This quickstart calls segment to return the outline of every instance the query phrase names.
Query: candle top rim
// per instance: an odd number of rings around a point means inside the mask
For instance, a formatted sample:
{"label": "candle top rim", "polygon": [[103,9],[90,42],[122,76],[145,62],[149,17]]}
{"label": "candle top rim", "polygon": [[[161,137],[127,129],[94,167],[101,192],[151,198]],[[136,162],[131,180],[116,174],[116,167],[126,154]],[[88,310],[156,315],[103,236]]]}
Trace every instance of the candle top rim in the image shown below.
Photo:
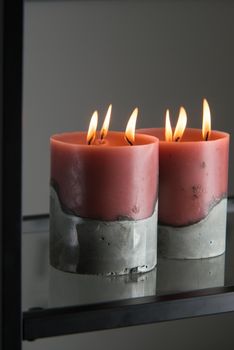
{"label": "candle top rim", "polygon": [[[109,148],[125,148],[139,147],[146,146],[150,144],[159,144],[159,139],[153,135],[149,135],[141,133],[135,133],[135,142],[141,142],[139,143],[133,143],[133,145],[129,145],[125,139],[125,133],[121,131],[109,131],[105,139],[103,144]],[[50,141],[55,142],[61,144],[72,146],[87,147],[91,149],[97,148],[100,149],[106,149],[106,147],[102,147],[102,144],[94,143],[89,145],[83,140],[86,140],[87,132],[85,131],[75,131],[71,132],[66,132],[54,134],[50,136]],[[120,141],[120,136],[123,140],[123,144],[112,144],[108,142],[108,136],[116,136]],[[83,141],[75,142],[71,139],[78,135]],[[98,130],[97,134],[99,135],[100,133]],[[68,139],[65,138],[70,138],[70,140]],[[95,139],[98,140],[98,138]]]}
{"label": "candle top rim", "polygon": [[[208,142],[208,143],[220,140],[227,138],[229,139],[230,138],[230,134],[226,132],[211,129],[211,137],[207,141],[202,138],[202,130],[197,128],[186,128],[183,136],[180,142],[170,141],[171,142],[167,141],[164,139],[165,130],[164,126],[159,128],[155,127],[156,128],[140,128],[136,130],[136,133],[151,135],[158,138],[160,143],[164,143],[176,145],[198,143]],[[196,136],[200,135],[202,139],[186,140],[186,136],[188,132],[193,132]],[[154,131],[156,133],[157,131],[157,134],[153,135]]]}

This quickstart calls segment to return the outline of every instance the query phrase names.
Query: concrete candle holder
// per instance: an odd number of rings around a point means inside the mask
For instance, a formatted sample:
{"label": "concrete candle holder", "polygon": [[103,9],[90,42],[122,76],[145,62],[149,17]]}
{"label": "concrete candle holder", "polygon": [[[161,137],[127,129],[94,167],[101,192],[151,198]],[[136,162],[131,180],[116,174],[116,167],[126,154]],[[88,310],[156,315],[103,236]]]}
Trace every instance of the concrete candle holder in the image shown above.
{"label": "concrete candle holder", "polygon": [[199,259],[219,256],[225,252],[226,244],[226,227],[227,205],[227,199],[225,197],[213,207],[205,218],[194,224],[181,227],[177,227],[162,225],[158,225],[158,239],[159,255],[163,257],[178,259]]}
{"label": "concrete candle holder", "polygon": [[51,137],[51,196],[50,219],[50,262],[52,266],[60,270],[86,274],[109,275],[118,275],[147,272],[155,267],[157,260],[157,232],[158,160],[158,139],[147,135],[136,135],[133,145],[129,145],[122,132],[108,132],[108,136],[101,142],[96,141],[93,145],[87,144],[86,133],[82,132],[56,134]]}
{"label": "concrete candle holder", "polygon": [[146,219],[140,220],[130,220],[108,221],[93,220],[65,213],[62,209],[58,196],[54,188],[51,186],[50,229],[50,262],[52,266],[60,270],[85,274],[118,275],[133,273],[146,272],[151,270],[155,267],[157,260],[157,205],[152,216]]}

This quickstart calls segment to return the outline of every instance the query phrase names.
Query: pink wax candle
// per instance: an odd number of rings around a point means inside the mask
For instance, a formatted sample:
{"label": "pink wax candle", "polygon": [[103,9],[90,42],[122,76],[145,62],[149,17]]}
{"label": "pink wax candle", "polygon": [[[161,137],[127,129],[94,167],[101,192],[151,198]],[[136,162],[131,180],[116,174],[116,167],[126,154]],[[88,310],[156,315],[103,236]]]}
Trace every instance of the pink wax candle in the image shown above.
{"label": "pink wax candle", "polygon": [[138,132],[155,136],[160,139],[159,152],[159,209],[158,213],[159,225],[158,247],[160,256],[179,259],[197,259],[218,256],[225,252],[226,236],[227,192],[228,168],[229,137],[227,133],[211,130],[211,120],[208,102],[204,99],[203,104],[203,120],[202,131],[198,129],[186,129],[187,117],[185,109],[181,107],[178,121],[175,129],[171,129],[169,111],[167,111],[165,128],[140,129]]}
{"label": "pink wax candle", "polygon": [[138,132],[154,136],[160,139],[159,148],[159,211],[158,213],[159,223],[172,226],[184,226],[193,224],[205,218],[213,207],[222,199],[227,196],[228,164],[229,142],[229,134],[222,132],[212,130],[208,141],[204,141],[200,129],[186,129],[180,142],[169,142],[165,141],[165,128],[149,128],[147,129],[139,129]]}
{"label": "pink wax candle", "polygon": [[50,249],[50,261],[53,266],[64,271],[91,274],[118,275],[143,272],[149,271],[155,267],[157,260],[157,207],[158,185],[158,139],[152,136],[139,134],[135,136],[135,127],[138,109],[134,110],[128,122],[125,133],[121,132],[108,132],[111,110],[112,106],[110,105],[101,131],[97,133],[98,115],[96,110],[92,116],[88,132],[76,132],[59,134],[51,137],[51,172]]}
{"label": "pink wax candle", "polygon": [[92,145],[88,145],[86,139],[87,132],[76,132],[59,134],[51,136],[51,176],[52,184],[56,190],[60,199],[64,211],[74,214],[81,217],[103,220],[117,220],[125,218],[129,220],[137,220],[146,218],[152,215],[154,211],[157,199],[158,157],[158,140],[152,136],[137,134],[133,146],[129,145],[125,139],[123,132],[112,132],[110,131],[104,140],[97,139]]}

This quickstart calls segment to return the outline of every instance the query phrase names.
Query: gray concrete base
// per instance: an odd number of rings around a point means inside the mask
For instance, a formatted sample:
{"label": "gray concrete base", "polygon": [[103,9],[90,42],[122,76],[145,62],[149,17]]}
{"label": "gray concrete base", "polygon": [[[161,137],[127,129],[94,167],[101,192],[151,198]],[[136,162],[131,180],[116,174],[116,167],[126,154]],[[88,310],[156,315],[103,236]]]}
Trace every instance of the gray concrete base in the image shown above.
{"label": "gray concrete base", "polygon": [[87,274],[114,275],[119,275],[131,273],[143,273],[151,270],[156,266],[157,258],[157,206],[153,215],[146,219],[136,221],[132,220],[107,221],[93,220],[72,215],[66,214],[62,209],[56,191],[51,186],[50,230],[50,261],[51,265],[59,270]]}
{"label": "gray concrete base", "polygon": [[225,258],[225,254],[219,255],[221,256],[211,258],[203,259],[193,259],[189,260],[175,259],[170,259],[162,258],[158,259],[158,263],[157,270],[158,268],[157,283],[157,294],[168,294],[202,289],[206,288],[219,287],[224,286]]}
{"label": "gray concrete base", "polygon": [[225,252],[226,238],[226,226],[227,204],[227,199],[225,198],[212,208],[206,218],[195,224],[182,227],[176,227],[159,225],[158,242],[159,256],[162,257],[178,259],[198,259],[218,256]]}
{"label": "gray concrete base", "polygon": [[60,307],[72,305],[78,305],[103,302],[140,297],[156,295],[156,268],[145,274],[130,274],[119,276],[112,276],[106,277],[95,275],[73,274],[60,271],[51,267],[49,271],[49,307]]}

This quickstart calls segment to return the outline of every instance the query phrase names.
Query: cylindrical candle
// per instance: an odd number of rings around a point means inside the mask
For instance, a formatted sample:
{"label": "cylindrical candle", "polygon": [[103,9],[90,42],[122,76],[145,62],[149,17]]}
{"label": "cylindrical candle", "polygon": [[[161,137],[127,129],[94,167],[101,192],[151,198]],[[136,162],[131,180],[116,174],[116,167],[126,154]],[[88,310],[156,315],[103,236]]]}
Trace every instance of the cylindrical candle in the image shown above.
{"label": "cylindrical candle", "polygon": [[229,135],[226,133],[218,131],[212,131],[208,141],[203,141],[201,130],[197,129],[186,129],[183,137],[180,142],[169,142],[165,141],[165,128],[153,128],[149,129],[141,129],[137,132],[156,136],[160,139],[159,154],[159,215],[158,215],[160,227],[159,240],[159,248],[161,255],[169,257],[180,258],[201,258],[220,255],[225,251],[226,205],[227,191],[228,169]]}
{"label": "cylindrical candle", "polygon": [[[158,140],[154,137],[147,135],[136,135],[134,145],[130,146],[125,139],[123,132],[109,132],[104,140],[96,139],[92,145],[87,145],[85,132],[74,132],[55,135],[51,137],[51,264],[55,267],[65,270],[87,273],[108,274],[121,274],[133,271],[140,272],[152,269],[156,264],[154,251],[156,239],[152,228],[156,226],[157,214],[156,210],[158,183]],[[143,246],[152,251],[148,260],[143,255]],[[63,227],[62,233],[58,226]],[[153,244],[152,249],[149,244]]]}

